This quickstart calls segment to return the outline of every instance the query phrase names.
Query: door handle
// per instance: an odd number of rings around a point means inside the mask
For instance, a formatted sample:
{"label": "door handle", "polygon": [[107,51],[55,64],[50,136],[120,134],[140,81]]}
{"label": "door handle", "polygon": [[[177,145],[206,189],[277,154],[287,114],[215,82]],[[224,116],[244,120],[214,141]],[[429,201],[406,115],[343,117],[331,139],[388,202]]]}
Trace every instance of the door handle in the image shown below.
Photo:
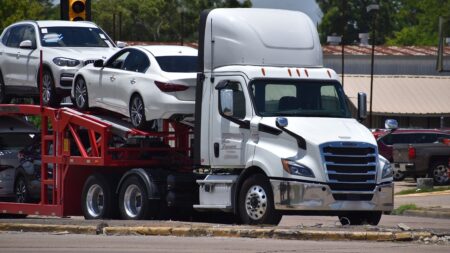
{"label": "door handle", "polygon": [[115,81],[116,79],[114,75],[110,77],[111,82],[112,81]]}
{"label": "door handle", "polygon": [[20,57],[20,52],[18,52],[16,56],[17,59],[21,58]]}
{"label": "door handle", "polygon": [[219,156],[219,147],[220,149],[219,143],[215,142],[217,143],[214,143],[214,154],[217,159]]}
{"label": "door handle", "polygon": [[130,82],[133,86],[136,82],[136,81],[134,78],[130,80]]}

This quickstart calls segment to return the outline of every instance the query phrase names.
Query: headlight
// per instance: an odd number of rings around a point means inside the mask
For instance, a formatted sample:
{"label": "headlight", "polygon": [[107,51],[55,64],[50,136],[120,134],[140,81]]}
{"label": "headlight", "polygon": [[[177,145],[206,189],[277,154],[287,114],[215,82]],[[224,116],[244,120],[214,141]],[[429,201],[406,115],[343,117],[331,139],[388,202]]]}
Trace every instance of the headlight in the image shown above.
{"label": "headlight", "polygon": [[383,167],[382,174],[382,179],[393,177],[393,170],[389,161],[386,161]]}
{"label": "headlight", "polygon": [[281,162],[282,160],[283,169],[290,174],[295,175],[301,176],[314,178],[315,176],[311,169],[307,167],[304,165],[294,162],[294,161],[282,159]]}
{"label": "headlight", "polygon": [[62,57],[56,57],[58,58],[54,58],[53,61],[56,65],[61,66],[65,66],[72,67],[76,66],[80,64],[80,61],[75,59],[66,58]]}

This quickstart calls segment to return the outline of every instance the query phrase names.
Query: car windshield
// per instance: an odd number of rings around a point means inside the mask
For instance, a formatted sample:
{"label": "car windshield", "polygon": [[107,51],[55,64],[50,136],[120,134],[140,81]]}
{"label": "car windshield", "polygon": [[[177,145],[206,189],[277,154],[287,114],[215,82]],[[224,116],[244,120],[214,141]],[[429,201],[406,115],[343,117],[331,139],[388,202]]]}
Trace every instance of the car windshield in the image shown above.
{"label": "car windshield", "polygon": [[36,136],[36,134],[32,133],[4,133],[0,134],[0,149],[3,150],[19,150],[33,143],[33,141]]}
{"label": "car windshield", "polygon": [[197,72],[197,56],[158,56],[160,57],[156,57],[156,59],[161,69],[166,72]]}
{"label": "car windshield", "polygon": [[87,27],[48,27],[46,28],[40,28],[41,38],[41,42],[42,46],[49,47],[107,47],[112,46],[112,43],[104,33],[103,31],[97,28]]}
{"label": "car windshield", "polygon": [[260,116],[272,117],[281,116],[314,117],[327,117],[350,118],[351,116],[345,101],[345,96],[341,85],[336,81],[316,81],[294,80],[282,80],[256,79],[250,83],[250,88],[257,113]]}

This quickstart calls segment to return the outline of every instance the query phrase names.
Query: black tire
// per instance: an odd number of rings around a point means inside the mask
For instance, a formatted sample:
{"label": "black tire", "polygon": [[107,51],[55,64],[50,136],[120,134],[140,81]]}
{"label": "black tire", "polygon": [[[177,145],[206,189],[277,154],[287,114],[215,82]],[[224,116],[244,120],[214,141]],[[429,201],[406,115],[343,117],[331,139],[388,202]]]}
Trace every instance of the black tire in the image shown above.
{"label": "black tire", "polygon": [[404,180],[406,175],[405,174],[404,172],[394,169],[393,177],[394,181],[400,181]]}
{"label": "black tire", "polygon": [[27,182],[23,176],[18,176],[14,185],[15,198],[15,202],[17,203],[30,203],[31,201],[30,193],[29,190]]}
{"label": "black tire", "polygon": [[95,174],[90,176],[89,176],[84,185],[83,188],[81,200],[82,211],[85,219],[104,219],[113,218],[117,207],[117,203],[115,200],[114,192],[112,191],[110,183],[103,175],[99,174]]}
{"label": "black tire", "polygon": [[277,225],[283,216],[275,210],[272,188],[267,178],[261,174],[255,174],[245,180],[240,190],[238,204],[239,216],[243,224],[250,224],[254,225],[263,224]]}
{"label": "black tire", "polygon": [[143,130],[147,130],[148,124],[146,120],[145,113],[145,106],[143,100],[141,96],[137,94],[134,94],[130,101],[129,108],[130,120],[133,126],[138,129]]}
{"label": "black tire", "polygon": [[0,104],[6,104],[10,103],[11,99],[6,93],[6,90],[4,81],[3,76],[1,70],[0,72]]}
{"label": "black tire", "polygon": [[50,106],[54,107],[59,106],[61,99],[57,94],[56,91],[53,76],[50,70],[46,69],[44,69],[43,74],[43,90],[42,88],[43,104],[46,106]]}
{"label": "black tire", "polygon": [[151,218],[156,216],[157,205],[150,206],[147,189],[144,183],[136,176],[129,176],[123,183],[120,189],[119,198],[119,209],[122,219],[131,220],[139,220]]}
{"label": "black tire", "polygon": [[75,96],[72,100],[72,102],[76,102],[74,104],[79,110],[84,111],[88,109],[89,108],[88,97],[88,93],[87,86],[85,80],[82,76],[78,76],[75,82],[74,92],[74,96]]}
{"label": "black tire", "polygon": [[353,212],[348,212],[338,216],[340,221],[342,225],[367,225],[365,224],[372,225],[378,225],[382,215],[382,211],[351,211]]}
{"label": "black tire", "polygon": [[429,178],[433,178],[435,184],[438,185],[445,185],[449,183],[449,171],[448,162],[442,161],[439,161],[432,163],[429,174]]}

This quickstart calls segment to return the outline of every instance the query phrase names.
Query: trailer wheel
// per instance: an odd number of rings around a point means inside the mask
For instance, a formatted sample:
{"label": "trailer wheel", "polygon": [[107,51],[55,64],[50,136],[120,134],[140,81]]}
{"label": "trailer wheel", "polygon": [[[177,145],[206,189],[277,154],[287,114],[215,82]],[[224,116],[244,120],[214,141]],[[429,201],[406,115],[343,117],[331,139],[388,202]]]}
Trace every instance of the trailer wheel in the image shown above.
{"label": "trailer wheel", "polygon": [[382,215],[382,211],[356,211],[352,212],[349,212],[338,216],[339,220],[340,221],[342,225],[362,225],[366,224],[373,225],[378,225]]}
{"label": "trailer wheel", "polygon": [[449,175],[448,171],[449,169],[446,162],[444,161],[437,161],[432,164],[430,173],[436,185],[444,185],[448,183],[449,181]]}
{"label": "trailer wheel", "polygon": [[251,176],[245,180],[240,191],[238,205],[239,213],[242,223],[247,224],[266,224],[277,225],[283,216],[275,210],[274,205],[272,188],[267,178],[261,174],[257,174],[252,176]]}
{"label": "trailer wheel", "polygon": [[119,208],[122,219],[133,220],[139,220],[146,219],[149,215],[149,209],[150,203],[148,199],[148,193],[146,188],[143,182],[139,178],[135,176],[131,176],[125,180],[120,190],[119,197]]}
{"label": "trailer wheel", "polygon": [[114,206],[114,201],[111,188],[109,182],[105,178],[105,177],[99,174],[95,174],[90,176],[86,181],[83,188],[82,197],[82,211],[84,215],[85,219],[105,219],[113,217],[113,209],[117,207]]}

